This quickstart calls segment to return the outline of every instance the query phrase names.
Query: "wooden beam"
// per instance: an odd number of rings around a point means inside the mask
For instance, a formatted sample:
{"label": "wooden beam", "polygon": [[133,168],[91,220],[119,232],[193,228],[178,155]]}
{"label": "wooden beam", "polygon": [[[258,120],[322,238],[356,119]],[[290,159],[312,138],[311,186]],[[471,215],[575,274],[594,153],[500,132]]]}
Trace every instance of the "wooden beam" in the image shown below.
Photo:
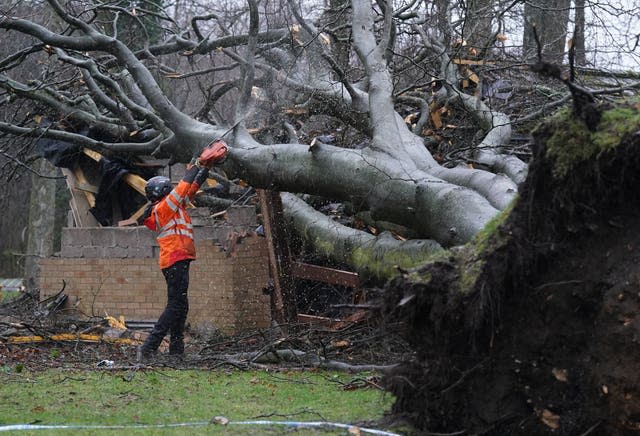
{"label": "wooden beam", "polygon": [[340,285],[350,287],[360,287],[359,275],[357,273],[330,268],[298,262],[294,262],[292,265],[292,273],[294,277],[301,279],[310,280],[337,285]]}
{"label": "wooden beam", "polygon": [[343,319],[336,319],[312,315],[306,314],[298,314],[297,317],[298,322],[306,324],[319,325],[335,331],[345,328],[351,325],[365,321],[371,317],[371,312],[367,310],[360,310]]}
{"label": "wooden beam", "polygon": [[277,322],[282,325],[297,322],[296,302],[291,271],[291,264],[289,247],[284,222],[284,217],[281,199],[279,192],[268,191],[259,189],[257,191],[259,196],[263,223],[268,246],[270,272],[274,285],[272,297],[272,309]]}
{"label": "wooden beam", "polygon": [[95,186],[88,183],[83,183],[79,181],[76,185],[76,188],[82,191],[87,192],[94,194],[94,195],[98,193],[99,188]]}
{"label": "wooden beam", "polygon": [[[87,202],[91,208],[95,207],[95,202],[96,202],[94,193],[90,190],[86,190],[81,188],[81,186],[92,186],[88,182],[82,170],[78,165],[74,170],[74,174],[76,178],[75,188],[80,191],[85,195]],[[97,188],[95,188],[95,189],[97,193]]]}
{"label": "wooden beam", "polygon": [[340,321],[325,317],[317,316],[306,314],[298,314],[297,317],[298,322],[307,324],[311,324],[320,325],[328,328],[332,327],[335,322]]}
{"label": "wooden beam", "polygon": [[144,196],[146,196],[145,189],[146,183],[145,179],[135,174],[128,173],[123,176],[123,180],[130,186],[135,190]]}
{"label": "wooden beam", "polygon": [[118,227],[137,225],[137,221],[140,216],[144,213],[149,203],[146,203],[135,212],[127,219],[122,220],[118,222]]}
{"label": "wooden beam", "polygon": [[61,168],[61,171],[65,177],[68,188],[71,194],[70,204],[75,224],[78,227],[100,227],[99,223],[89,211],[90,207],[88,200],[85,193],[76,187],[78,183],[74,172],[66,168]]}
{"label": "wooden beam", "polygon": [[477,60],[466,59],[454,58],[453,60],[452,58],[452,63],[460,65],[486,65],[484,64],[490,65],[496,63],[491,61]]}

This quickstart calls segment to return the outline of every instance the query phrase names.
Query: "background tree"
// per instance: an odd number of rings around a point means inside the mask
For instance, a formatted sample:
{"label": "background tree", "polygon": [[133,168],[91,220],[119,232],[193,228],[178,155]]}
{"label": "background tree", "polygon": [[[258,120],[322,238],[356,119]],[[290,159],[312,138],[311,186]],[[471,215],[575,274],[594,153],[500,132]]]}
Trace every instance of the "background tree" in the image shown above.
{"label": "background tree", "polygon": [[537,56],[538,45],[533,33],[533,27],[536,27],[538,34],[543,56],[546,61],[556,64],[561,64],[564,58],[570,9],[570,0],[551,1],[545,0],[537,2],[525,2],[524,11],[524,22],[523,49],[526,60],[535,60]]}
{"label": "background tree", "polygon": [[495,41],[495,33],[492,27],[493,19],[495,15],[493,8],[493,0],[472,0],[467,3],[467,8],[464,21],[463,40],[465,42],[470,55],[477,57],[484,58],[487,51],[491,49]]}
{"label": "background tree", "polygon": [[573,42],[575,45],[575,59],[576,65],[585,66],[587,62],[586,60],[585,39],[585,24],[586,26],[585,17],[585,0],[575,0],[575,25],[573,38]]}

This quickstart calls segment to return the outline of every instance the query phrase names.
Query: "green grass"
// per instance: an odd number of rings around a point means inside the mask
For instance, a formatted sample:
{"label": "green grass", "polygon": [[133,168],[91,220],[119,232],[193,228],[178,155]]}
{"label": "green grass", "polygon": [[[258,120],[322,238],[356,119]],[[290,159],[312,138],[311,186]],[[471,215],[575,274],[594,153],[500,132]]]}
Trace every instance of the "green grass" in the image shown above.
{"label": "green grass", "polygon": [[6,302],[16,297],[22,293],[19,291],[4,291],[0,290],[0,303]]}
{"label": "green grass", "polygon": [[[364,380],[367,374],[357,376],[328,372],[297,372],[173,370],[149,370],[133,372],[110,372],[55,370],[33,373],[0,366],[0,424],[56,424],[125,425],[190,423],[207,421],[216,416],[223,416],[232,421],[255,420],[302,421],[323,421],[345,423],[355,423],[380,419],[391,406],[394,397],[372,387],[346,390],[344,386],[355,379]],[[280,434],[291,431],[282,427],[232,425],[220,425],[194,426],[168,429],[86,430],[66,430],[66,433],[101,434],[113,434],[122,432],[138,434]],[[59,434],[62,429],[21,431],[20,434]],[[317,434],[317,430],[304,430],[304,434]],[[334,434],[346,434],[346,429],[338,432]]]}

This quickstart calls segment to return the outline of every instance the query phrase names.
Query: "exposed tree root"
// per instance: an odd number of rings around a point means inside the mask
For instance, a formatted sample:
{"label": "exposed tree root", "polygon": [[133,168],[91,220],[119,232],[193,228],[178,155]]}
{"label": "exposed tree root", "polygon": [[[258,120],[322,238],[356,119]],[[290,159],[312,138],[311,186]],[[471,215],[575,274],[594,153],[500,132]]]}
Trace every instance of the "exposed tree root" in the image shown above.
{"label": "exposed tree root", "polygon": [[[495,222],[466,246],[452,253],[449,260],[431,263],[389,283],[384,308],[388,320],[407,322],[406,338],[416,348],[416,358],[393,371],[384,381],[386,387],[398,397],[393,412],[409,417],[420,431],[447,432],[464,430],[473,434],[577,434],[593,431],[594,425],[609,434],[623,434],[625,428],[637,428],[638,400],[637,376],[640,364],[627,357],[637,335],[635,314],[639,306],[636,263],[627,257],[639,241],[624,231],[632,230],[633,235],[640,226],[638,213],[640,184],[636,169],[640,163],[638,125],[624,126],[631,133],[623,136],[618,146],[590,154],[579,151],[568,164],[571,168],[559,174],[558,146],[571,151],[571,136],[559,141],[558,134],[569,121],[561,117],[536,132],[535,157],[517,203],[503,222]],[[618,362],[618,370],[605,363]]]}

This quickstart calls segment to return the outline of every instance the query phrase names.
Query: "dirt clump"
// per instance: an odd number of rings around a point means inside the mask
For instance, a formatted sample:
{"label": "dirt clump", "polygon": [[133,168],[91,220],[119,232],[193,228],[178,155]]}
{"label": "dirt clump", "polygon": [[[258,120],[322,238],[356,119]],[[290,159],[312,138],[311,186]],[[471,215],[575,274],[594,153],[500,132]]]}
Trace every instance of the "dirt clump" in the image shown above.
{"label": "dirt clump", "polygon": [[[407,322],[407,338],[417,355],[385,379],[385,385],[398,398],[392,410],[397,416],[406,418],[421,432],[503,435],[623,435],[640,431],[640,363],[636,351],[640,332],[640,181],[636,172],[640,161],[640,135],[635,134],[639,126],[633,126],[615,142],[604,141],[601,133],[559,137],[557,133],[578,131],[569,116],[550,121],[536,132],[534,154],[528,177],[513,208],[484,235],[452,254],[449,260],[423,266],[392,281],[386,288],[385,312],[387,320]],[[620,127],[603,125],[602,129],[620,131]],[[575,140],[584,141],[584,149],[570,142]]]}

